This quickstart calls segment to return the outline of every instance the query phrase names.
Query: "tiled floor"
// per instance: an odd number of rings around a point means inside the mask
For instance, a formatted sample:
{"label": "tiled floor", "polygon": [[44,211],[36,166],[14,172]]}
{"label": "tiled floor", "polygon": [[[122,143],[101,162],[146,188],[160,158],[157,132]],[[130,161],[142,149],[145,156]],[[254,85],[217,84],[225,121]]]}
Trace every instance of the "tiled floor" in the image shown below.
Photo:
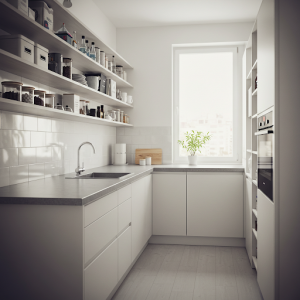
{"label": "tiled floor", "polygon": [[262,300],[258,285],[256,279],[256,271],[251,268],[245,248],[229,247],[197,246],[167,245],[148,245],[114,296],[113,300],[188,300]]}

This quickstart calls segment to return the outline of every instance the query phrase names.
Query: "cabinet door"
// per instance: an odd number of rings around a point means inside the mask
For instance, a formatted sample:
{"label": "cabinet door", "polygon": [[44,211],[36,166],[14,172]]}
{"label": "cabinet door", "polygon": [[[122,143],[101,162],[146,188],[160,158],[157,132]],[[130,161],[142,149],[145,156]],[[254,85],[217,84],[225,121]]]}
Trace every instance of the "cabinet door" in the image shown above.
{"label": "cabinet door", "polygon": [[245,183],[245,232],[246,244],[246,248],[250,261],[252,261],[252,183],[251,179],[246,178]]}
{"label": "cabinet door", "polygon": [[109,295],[112,291],[116,285],[118,281],[118,244],[116,239],[110,246],[95,259],[95,261],[86,268],[84,272],[85,278],[85,300],[106,300]]}
{"label": "cabinet door", "polygon": [[164,174],[153,174],[153,235],[167,235],[186,236],[186,173],[166,173]]}
{"label": "cabinet door", "polygon": [[125,273],[131,264],[132,259],[131,258],[132,253],[131,248],[132,248],[131,243],[131,226],[130,226],[119,236],[118,241],[118,280],[122,279],[121,278]]}
{"label": "cabinet door", "polygon": [[273,201],[272,203],[258,188],[258,227],[257,234],[258,238],[257,243],[257,278],[260,289],[264,299],[267,300],[275,300],[275,209]]}
{"label": "cabinet door", "polygon": [[187,236],[226,237],[243,238],[243,174],[234,172],[200,172],[196,173],[187,173]]}
{"label": "cabinet door", "polygon": [[152,234],[152,175],[148,175],[132,184],[132,260],[134,260],[142,249],[145,244]]}

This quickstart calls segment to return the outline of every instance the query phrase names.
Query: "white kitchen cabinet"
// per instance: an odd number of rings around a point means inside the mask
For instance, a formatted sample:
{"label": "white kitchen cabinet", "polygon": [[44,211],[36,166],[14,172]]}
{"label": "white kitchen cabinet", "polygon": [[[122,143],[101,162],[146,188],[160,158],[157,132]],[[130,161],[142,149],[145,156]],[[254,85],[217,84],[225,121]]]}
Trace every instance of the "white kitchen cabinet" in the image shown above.
{"label": "white kitchen cabinet", "polygon": [[131,235],[132,231],[131,230],[131,226],[129,226],[118,238],[118,280],[120,280],[127,270],[131,264],[132,249],[131,240]]}
{"label": "white kitchen cabinet", "polygon": [[106,300],[109,295],[118,282],[118,242],[116,239],[107,249],[97,257],[93,263],[86,268],[85,273],[85,300]]}
{"label": "white kitchen cabinet", "polygon": [[250,178],[246,178],[245,181],[245,229],[246,249],[251,263],[252,259],[252,181]]}
{"label": "white kitchen cabinet", "polygon": [[148,175],[141,179],[132,183],[132,261],[136,258],[151,236],[152,234],[152,175]]}
{"label": "white kitchen cabinet", "polygon": [[218,237],[224,237],[243,238],[243,174],[234,172],[187,172],[187,236]]}
{"label": "white kitchen cabinet", "polygon": [[153,174],[153,235],[167,235],[182,236],[186,235],[186,172],[176,173],[161,173]]}
{"label": "white kitchen cabinet", "polygon": [[128,227],[131,222],[132,218],[131,217],[131,213],[132,207],[131,202],[131,198],[127,200],[120,205],[118,207],[118,234]]}
{"label": "white kitchen cabinet", "polygon": [[265,300],[275,300],[275,210],[274,203],[271,201],[258,189],[258,209],[257,209],[259,216],[258,220],[257,241],[257,270],[258,268],[257,277],[258,283],[263,296]]}

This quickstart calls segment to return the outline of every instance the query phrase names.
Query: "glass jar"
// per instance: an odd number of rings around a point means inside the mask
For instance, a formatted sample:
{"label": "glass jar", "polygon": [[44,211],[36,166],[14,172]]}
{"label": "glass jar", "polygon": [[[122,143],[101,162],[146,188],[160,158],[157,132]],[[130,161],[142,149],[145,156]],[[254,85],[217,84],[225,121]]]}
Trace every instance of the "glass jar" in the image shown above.
{"label": "glass jar", "polygon": [[129,124],[130,123],[130,119],[128,115],[127,116],[126,123]]}
{"label": "glass jar", "polygon": [[124,75],[123,70],[123,66],[119,65],[117,65],[116,68],[116,73],[119,77],[123,78]]}
{"label": "glass jar", "polygon": [[52,108],[54,108],[55,98],[55,94],[46,94],[45,97],[45,107]]}
{"label": "glass jar", "polygon": [[72,79],[72,59],[70,58],[63,58],[63,76],[68,78],[71,79]]}
{"label": "glass jar", "polygon": [[2,97],[8,99],[17,101],[21,101],[22,89],[23,84],[18,82],[9,81],[6,81],[2,82]]}
{"label": "glass jar", "polygon": [[113,65],[111,61],[108,61],[108,70],[111,71],[113,70]]}
{"label": "glass jar", "polygon": [[58,53],[49,53],[48,56],[48,62],[51,62],[49,63],[48,64],[48,69],[52,71],[58,73],[56,74],[62,75],[62,70],[63,58],[62,54]]}
{"label": "glass jar", "polygon": [[119,122],[120,122],[120,109],[117,109],[116,112],[116,121]]}
{"label": "glass jar", "polygon": [[120,122],[124,123],[123,122],[124,111],[120,111]]}
{"label": "glass jar", "polygon": [[123,123],[127,123],[127,114],[124,114],[123,117]]}
{"label": "glass jar", "polygon": [[85,100],[80,100],[80,114],[85,115],[86,115],[86,109]]}
{"label": "glass jar", "polygon": [[73,112],[72,108],[67,105],[66,106],[64,110],[68,112]]}
{"label": "glass jar", "polygon": [[114,121],[116,120],[116,111],[114,110],[109,110],[108,113],[110,117],[111,115],[112,121]]}
{"label": "glass jar", "polygon": [[64,109],[62,105],[58,103],[57,104],[55,107],[55,109],[62,110],[64,111]]}
{"label": "glass jar", "polygon": [[35,90],[34,93],[34,104],[37,105],[41,106],[45,106],[45,97],[46,91],[39,90]]}
{"label": "glass jar", "polygon": [[27,86],[23,86],[22,89],[22,102],[29,103],[29,104],[33,104],[34,102],[34,92],[35,88],[33,87]]}
{"label": "glass jar", "polygon": [[85,102],[86,110],[86,115],[90,115],[89,104],[91,102],[86,100]]}

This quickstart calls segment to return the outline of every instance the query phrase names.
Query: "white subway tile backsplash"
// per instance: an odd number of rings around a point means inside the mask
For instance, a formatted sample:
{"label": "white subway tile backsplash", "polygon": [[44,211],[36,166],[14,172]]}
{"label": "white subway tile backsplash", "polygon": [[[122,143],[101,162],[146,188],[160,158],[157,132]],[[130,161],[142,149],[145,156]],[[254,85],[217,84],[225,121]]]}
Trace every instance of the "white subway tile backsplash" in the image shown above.
{"label": "white subway tile backsplash", "polygon": [[132,136],[132,144],[145,144],[146,142],[146,137],[144,136]]}
{"label": "white subway tile backsplash", "polygon": [[123,127],[117,127],[116,131],[116,135],[119,136],[125,135],[125,128]]}
{"label": "white subway tile backsplash", "polygon": [[132,136],[117,136],[117,143],[121,143],[132,144]]}
{"label": "white subway tile backsplash", "polygon": [[52,160],[55,161],[62,161],[63,157],[63,149],[60,147],[52,147]]}
{"label": "white subway tile backsplash", "polygon": [[1,149],[0,150],[0,168],[15,166],[19,165],[18,164],[18,148],[5,148]]}
{"label": "white subway tile backsplash", "polygon": [[0,187],[6,186],[9,185],[9,169],[8,167],[6,168],[0,168]]}
{"label": "white subway tile backsplash", "polygon": [[31,181],[41,179],[45,177],[45,167],[43,163],[41,164],[35,164],[29,165],[29,178],[28,176],[29,181]]}
{"label": "white subway tile backsplash", "polygon": [[38,118],[38,131],[49,132],[53,131],[51,129],[52,120],[51,119],[43,118]]}
{"label": "white subway tile backsplash", "polygon": [[36,148],[36,162],[38,163],[42,163],[51,162],[52,160],[52,147],[40,147]]}
{"label": "white subway tile backsplash", "polygon": [[58,175],[58,173],[56,169],[55,162],[50,162],[52,163],[45,163],[44,166],[45,177],[50,177]]}
{"label": "white subway tile backsplash", "polygon": [[44,132],[31,132],[31,147],[41,147],[45,146],[46,137],[46,133]]}
{"label": "white subway tile backsplash", "polygon": [[19,141],[18,131],[16,130],[0,130],[0,148],[11,148],[18,147],[18,139]]}
{"label": "white subway tile backsplash", "polygon": [[29,131],[18,131],[18,147],[30,147],[31,145],[31,132]]}
{"label": "white subway tile backsplash", "polygon": [[20,166],[12,167],[10,169],[10,185],[15,184],[26,182],[28,181],[28,165],[22,165],[24,166]]}
{"label": "white subway tile backsplash", "polygon": [[24,130],[33,131],[37,131],[38,127],[37,122],[37,117],[33,116],[30,116],[24,115]]}
{"label": "white subway tile backsplash", "polygon": [[18,155],[19,153],[19,165],[35,164],[36,162],[36,148],[19,148]]}
{"label": "white subway tile backsplash", "polygon": [[140,136],[140,130],[137,126],[137,128],[133,127],[126,127],[124,128],[125,130],[124,135],[131,136]]}
{"label": "white subway tile backsplash", "polygon": [[17,114],[16,113],[4,112],[2,110],[1,115],[1,128],[4,129],[10,129],[23,130],[23,115]]}
{"label": "white subway tile backsplash", "polygon": [[52,120],[52,132],[64,132],[64,123],[66,123],[62,120]]}

